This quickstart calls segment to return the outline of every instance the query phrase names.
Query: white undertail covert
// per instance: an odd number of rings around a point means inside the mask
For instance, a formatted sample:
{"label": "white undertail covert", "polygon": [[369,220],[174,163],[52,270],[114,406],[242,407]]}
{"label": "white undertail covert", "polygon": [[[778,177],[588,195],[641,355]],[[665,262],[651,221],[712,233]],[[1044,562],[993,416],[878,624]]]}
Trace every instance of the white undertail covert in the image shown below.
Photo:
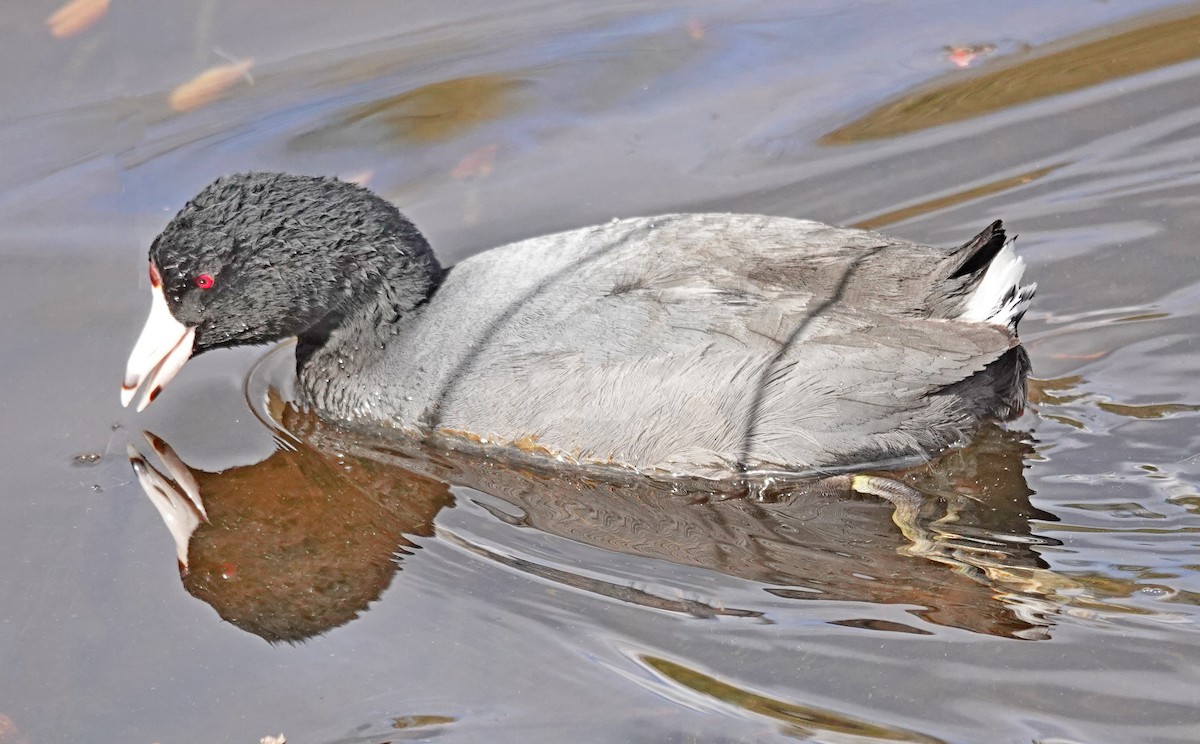
{"label": "white undertail covert", "polygon": [[990,323],[1005,326],[1015,331],[1016,325],[1030,304],[1037,286],[1036,284],[1020,285],[1025,268],[1025,261],[1015,253],[1012,241],[1008,241],[993,259],[979,284],[967,301],[960,318],[965,321]]}

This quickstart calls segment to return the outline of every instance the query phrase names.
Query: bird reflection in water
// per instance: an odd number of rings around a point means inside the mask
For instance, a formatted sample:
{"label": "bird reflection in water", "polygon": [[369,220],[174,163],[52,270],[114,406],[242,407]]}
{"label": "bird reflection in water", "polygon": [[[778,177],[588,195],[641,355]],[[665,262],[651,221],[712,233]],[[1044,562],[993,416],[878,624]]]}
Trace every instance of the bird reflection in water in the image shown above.
{"label": "bird reflection in water", "polygon": [[[145,437],[155,461],[132,449],[130,457],[139,480],[175,537],[184,587],[234,625],[273,642],[298,642],[352,620],[378,598],[422,538],[433,537],[436,514],[455,503],[449,484],[483,490],[517,509],[488,511],[517,530],[531,528],[611,551],[708,569],[761,584],[774,597],[902,604],[928,623],[997,636],[1032,639],[1047,637],[1055,614],[1117,608],[1095,597],[1071,578],[1049,571],[1035,549],[1053,542],[1031,534],[1031,520],[1055,520],[1031,506],[1022,467],[1034,450],[1021,434],[986,426],[970,447],[949,452],[934,463],[894,476],[926,495],[918,509],[859,495],[807,490],[799,483],[774,482],[750,499],[712,491],[713,483],[672,483],[541,468],[532,463],[502,462],[479,453],[435,451],[420,445],[364,441],[310,415],[279,405],[276,418],[296,442],[258,464],[211,473],[190,470],[160,438]],[[437,535],[477,555],[555,582],[643,606],[704,617],[720,615],[768,623],[772,611],[656,595],[617,580],[607,581],[489,550],[443,529]],[[927,628],[871,618],[849,618],[836,624],[886,631],[928,634]]]}
{"label": "bird reflection in water", "polygon": [[303,640],[352,620],[388,587],[404,556],[416,548],[410,538],[432,536],[434,515],[454,502],[446,484],[380,464],[320,452],[306,446],[280,451],[263,462],[218,473],[189,470],[161,438],[145,435],[165,473],[158,470],[139,452],[129,455],[139,481],[175,537],[182,581],[188,592],[212,606],[224,620],[272,642]]}

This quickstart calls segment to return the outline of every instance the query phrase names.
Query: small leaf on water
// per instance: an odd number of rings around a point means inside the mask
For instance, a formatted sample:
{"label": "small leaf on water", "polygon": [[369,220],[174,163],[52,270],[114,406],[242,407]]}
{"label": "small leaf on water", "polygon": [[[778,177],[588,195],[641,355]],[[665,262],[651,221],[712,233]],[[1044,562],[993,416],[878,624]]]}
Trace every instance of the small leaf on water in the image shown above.
{"label": "small leaf on water", "polygon": [[966,46],[958,45],[944,47],[946,59],[961,68],[966,68],[979,56],[994,53],[996,46],[989,44]]}
{"label": "small leaf on water", "polygon": [[211,103],[219,98],[222,94],[242,80],[249,80],[248,72],[254,63],[253,58],[247,58],[235,62],[214,66],[175,88],[169,95],[168,102],[171,109],[177,112],[187,112]]}
{"label": "small leaf on water", "polygon": [[45,24],[52,36],[58,39],[65,39],[84,31],[102,18],[109,8],[110,0],[71,0],[46,19]]}

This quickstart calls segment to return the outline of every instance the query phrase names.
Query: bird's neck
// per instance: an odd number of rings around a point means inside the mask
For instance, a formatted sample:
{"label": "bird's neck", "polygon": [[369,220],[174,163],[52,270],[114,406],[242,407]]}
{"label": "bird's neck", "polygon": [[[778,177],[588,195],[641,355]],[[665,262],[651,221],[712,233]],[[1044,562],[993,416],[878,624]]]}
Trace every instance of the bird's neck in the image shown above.
{"label": "bird's neck", "polygon": [[353,419],[369,412],[368,391],[363,383],[366,373],[379,362],[397,326],[405,316],[417,312],[439,286],[444,272],[430,251],[417,256],[408,256],[384,275],[374,291],[346,311],[333,311],[318,323],[299,335],[296,350],[297,372],[302,398],[317,409],[344,419]]}

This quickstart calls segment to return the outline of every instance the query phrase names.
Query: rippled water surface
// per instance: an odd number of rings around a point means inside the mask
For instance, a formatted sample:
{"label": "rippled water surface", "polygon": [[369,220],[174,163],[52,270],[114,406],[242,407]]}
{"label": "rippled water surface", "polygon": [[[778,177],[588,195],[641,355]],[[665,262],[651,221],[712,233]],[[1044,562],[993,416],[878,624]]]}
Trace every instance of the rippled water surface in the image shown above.
{"label": "rippled water surface", "polygon": [[[612,3],[578,2],[112,3],[14,5],[1,32],[0,317],[4,481],[0,504],[0,742],[251,742],[281,732],[295,742],[485,741],[1186,742],[1200,741],[1200,390],[1200,6],[1145,2],[832,2]],[[144,415],[120,409],[116,394],[125,359],[147,310],[146,246],[183,201],[218,174],[253,167],[339,175],[368,183],[413,217],[446,263],[510,240],[637,214],[709,210],[764,212],[870,227],[937,244],[956,244],[1003,217],[1041,289],[1021,329],[1034,362],[1033,406],[1008,428],[987,427],[971,446],[902,476],[928,498],[901,530],[888,503],[862,496],[800,495],[782,483],[753,499],[560,473],[348,437],[285,405],[289,348],[214,353],[195,360]],[[200,492],[208,521],[199,521],[187,491]]]}

